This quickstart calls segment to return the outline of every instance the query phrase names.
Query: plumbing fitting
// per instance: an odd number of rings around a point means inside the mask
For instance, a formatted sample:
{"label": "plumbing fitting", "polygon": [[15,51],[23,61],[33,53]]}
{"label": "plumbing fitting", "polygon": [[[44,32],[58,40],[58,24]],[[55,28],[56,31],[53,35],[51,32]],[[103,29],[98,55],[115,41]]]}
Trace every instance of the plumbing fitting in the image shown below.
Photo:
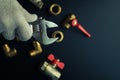
{"label": "plumbing fitting", "polygon": [[65,20],[63,24],[63,28],[64,27],[67,29],[69,29],[71,25],[70,22],[71,20],[76,18],[77,17],[73,14],[72,14],[68,15],[68,16]]}
{"label": "plumbing fitting", "polygon": [[86,31],[82,26],[82,25],[79,24],[77,20],[75,15],[73,14],[72,14],[68,15],[68,16],[65,21],[64,20],[63,26],[68,29],[71,27],[69,26],[76,27],[83,32],[86,36],[90,38],[91,36],[91,34]]}
{"label": "plumbing fitting", "polygon": [[34,5],[40,9],[42,9],[42,8],[44,4],[42,1],[43,0],[29,0],[30,2],[34,4]]}
{"label": "plumbing fitting", "polygon": [[54,38],[59,37],[59,39],[55,42],[62,42],[64,38],[64,36],[62,32],[60,31],[55,31],[54,33],[53,31],[52,37]]}
{"label": "plumbing fitting", "polygon": [[61,77],[61,73],[57,70],[57,67],[62,70],[63,70],[64,66],[64,64],[62,61],[61,63],[59,59],[55,59],[54,55],[52,54],[51,53],[48,57],[48,60],[52,62],[50,63],[49,64],[46,60],[40,68],[42,71],[43,72],[45,73],[43,74],[49,75],[47,76],[51,77],[52,80],[57,80]]}
{"label": "plumbing fitting", "polygon": [[60,5],[58,4],[52,4],[50,7],[49,11],[54,15],[57,15],[61,13],[62,9]]}
{"label": "plumbing fitting", "polygon": [[10,48],[8,44],[4,44],[3,47],[3,51],[4,51],[6,56],[11,57],[15,56],[17,54],[17,50],[15,48],[11,49]]}
{"label": "plumbing fitting", "polygon": [[39,42],[37,41],[33,41],[33,45],[35,49],[30,51],[30,56],[36,56],[37,54],[41,54],[42,52],[42,48]]}

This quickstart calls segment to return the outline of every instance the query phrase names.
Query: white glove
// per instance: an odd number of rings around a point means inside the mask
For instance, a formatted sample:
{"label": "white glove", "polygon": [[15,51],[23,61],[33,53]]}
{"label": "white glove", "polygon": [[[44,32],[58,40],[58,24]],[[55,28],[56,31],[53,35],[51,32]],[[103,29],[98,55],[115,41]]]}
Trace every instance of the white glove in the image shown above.
{"label": "white glove", "polygon": [[32,27],[29,26],[28,22],[35,22],[33,21],[37,20],[37,15],[35,14],[31,14],[26,11],[19,3],[17,0],[0,0],[0,35],[2,32],[3,37],[8,40],[13,40],[16,36],[19,40],[24,41],[26,41],[30,39],[32,37],[33,33]]}

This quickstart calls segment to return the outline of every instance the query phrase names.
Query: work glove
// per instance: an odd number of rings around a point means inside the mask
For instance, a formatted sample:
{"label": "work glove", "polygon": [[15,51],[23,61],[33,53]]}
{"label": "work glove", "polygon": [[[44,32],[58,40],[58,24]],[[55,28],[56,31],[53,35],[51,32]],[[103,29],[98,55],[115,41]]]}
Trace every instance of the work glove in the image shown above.
{"label": "work glove", "polygon": [[17,0],[0,0],[0,34],[2,34],[4,38],[8,40],[13,40],[16,36],[19,40],[24,41],[26,41],[30,39],[31,38],[33,34],[33,30],[28,23],[31,22],[35,22],[33,21],[37,20],[37,15],[35,14],[31,14],[24,9],[19,3]]}

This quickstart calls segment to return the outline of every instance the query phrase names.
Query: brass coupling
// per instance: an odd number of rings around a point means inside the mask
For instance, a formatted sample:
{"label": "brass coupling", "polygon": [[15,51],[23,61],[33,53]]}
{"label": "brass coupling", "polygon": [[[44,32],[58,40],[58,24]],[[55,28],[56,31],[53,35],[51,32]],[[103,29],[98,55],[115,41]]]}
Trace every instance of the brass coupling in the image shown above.
{"label": "brass coupling", "polygon": [[60,5],[58,4],[52,4],[50,7],[49,11],[50,9],[50,11],[53,15],[57,15],[61,13],[62,9]]}

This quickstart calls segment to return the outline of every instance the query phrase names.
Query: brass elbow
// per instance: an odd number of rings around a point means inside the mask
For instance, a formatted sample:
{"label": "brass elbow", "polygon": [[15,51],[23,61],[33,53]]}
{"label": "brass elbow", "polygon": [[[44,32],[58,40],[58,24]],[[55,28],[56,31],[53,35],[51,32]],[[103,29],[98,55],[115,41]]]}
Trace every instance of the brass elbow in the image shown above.
{"label": "brass elbow", "polygon": [[42,53],[42,48],[39,42],[37,41],[33,41],[33,45],[35,49],[30,51],[30,56],[36,56],[38,54]]}
{"label": "brass elbow", "polygon": [[15,56],[17,54],[17,50],[15,48],[11,49],[10,48],[8,44],[4,44],[3,46],[3,50],[4,50],[6,56],[11,57]]}

